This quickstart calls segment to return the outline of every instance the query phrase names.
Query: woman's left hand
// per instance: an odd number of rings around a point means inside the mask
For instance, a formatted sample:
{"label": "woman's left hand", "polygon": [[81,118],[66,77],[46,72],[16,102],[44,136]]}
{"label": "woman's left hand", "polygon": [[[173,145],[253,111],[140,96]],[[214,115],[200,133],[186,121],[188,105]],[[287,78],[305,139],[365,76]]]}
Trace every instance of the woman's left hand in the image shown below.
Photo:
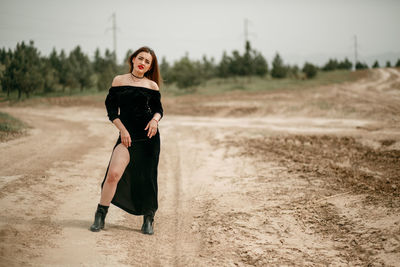
{"label": "woman's left hand", "polygon": [[151,119],[148,123],[145,129],[143,130],[148,130],[147,136],[150,138],[152,138],[157,132],[158,127],[158,123],[155,119]]}

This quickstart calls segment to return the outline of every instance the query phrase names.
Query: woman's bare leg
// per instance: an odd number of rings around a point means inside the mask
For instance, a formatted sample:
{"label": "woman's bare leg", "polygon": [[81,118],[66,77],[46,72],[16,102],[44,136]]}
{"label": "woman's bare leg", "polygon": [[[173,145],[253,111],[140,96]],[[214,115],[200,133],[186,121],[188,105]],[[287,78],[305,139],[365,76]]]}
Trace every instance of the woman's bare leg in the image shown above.
{"label": "woman's bare leg", "polygon": [[109,168],[105,182],[103,186],[100,200],[100,204],[104,206],[109,206],[111,201],[114,196],[118,183],[124,171],[130,160],[129,150],[121,143],[115,148],[111,159]]}

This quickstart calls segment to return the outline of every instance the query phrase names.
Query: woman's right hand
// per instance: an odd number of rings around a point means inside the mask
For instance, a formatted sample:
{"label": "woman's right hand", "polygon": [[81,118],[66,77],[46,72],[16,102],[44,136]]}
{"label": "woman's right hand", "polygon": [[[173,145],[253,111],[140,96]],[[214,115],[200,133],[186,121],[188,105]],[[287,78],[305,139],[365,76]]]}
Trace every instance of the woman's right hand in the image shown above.
{"label": "woman's right hand", "polygon": [[121,143],[127,147],[130,147],[131,145],[131,138],[129,132],[125,129],[121,131],[120,130],[121,139]]}

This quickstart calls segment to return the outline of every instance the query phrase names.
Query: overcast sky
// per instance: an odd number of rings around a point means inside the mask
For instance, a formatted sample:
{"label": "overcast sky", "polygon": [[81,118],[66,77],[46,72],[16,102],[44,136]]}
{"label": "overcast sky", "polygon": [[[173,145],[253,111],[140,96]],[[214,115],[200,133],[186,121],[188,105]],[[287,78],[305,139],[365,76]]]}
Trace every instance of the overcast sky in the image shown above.
{"label": "overcast sky", "polygon": [[135,1],[121,0],[108,1],[94,0],[70,0],[66,1],[48,0],[0,0],[0,47],[15,48],[17,42],[33,40],[42,53],[46,56],[54,46],[59,52],[62,48],[68,52],[78,45],[92,57],[97,46],[103,53],[106,48],[113,49],[112,12],[116,13],[117,33],[117,54],[120,61],[128,49],[135,49],[143,45],[147,45],[153,48],[160,59],[164,56],[171,62],[188,53],[190,58],[199,59],[204,55],[215,58],[218,62],[224,50],[230,53],[235,49],[244,51],[244,19],[249,19],[248,27],[249,37],[252,47],[261,52],[270,63],[276,51],[280,53],[285,62],[292,64],[302,64],[307,60],[320,65],[332,57],[341,59],[347,56],[352,60],[354,56],[354,35],[357,35],[359,56],[362,61],[370,62],[374,57],[382,60],[391,59],[393,64],[400,56],[400,0],[254,0],[200,0],[196,1],[172,0]]}

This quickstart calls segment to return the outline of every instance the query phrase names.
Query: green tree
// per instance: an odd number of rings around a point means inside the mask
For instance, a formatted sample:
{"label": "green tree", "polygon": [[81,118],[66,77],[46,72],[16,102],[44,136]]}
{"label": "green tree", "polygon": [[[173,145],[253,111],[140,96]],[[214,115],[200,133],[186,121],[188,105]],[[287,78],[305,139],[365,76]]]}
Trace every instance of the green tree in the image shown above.
{"label": "green tree", "polygon": [[254,51],[253,62],[253,74],[259,76],[265,76],[268,72],[268,64],[266,60],[260,52]]}
{"label": "green tree", "polygon": [[[4,77],[4,73],[6,68],[6,66],[8,66],[10,62],[10,58],[12,57],[12,52],[11,50],[7,51],[5,48],[1,48],[0,51],[0,82],[1,90],[7,92],[7,97],[9,97],[10,90],[10,87],[6,88],[5,89],[2,85],[1,87],[1,81]],[[8,88],[9,90],[7,90]]]}
{"label": "green tree", "polygon": [[170,81],[170,68],[171,68],[165,57],[162,57],[162,59],[160,65],[160,72],[164,82],[167,83],[171,82]]}
{"label": "green tree", "polygon": [[176,82],[177,86],[182,89],[190,90],[194,90],[194,86],[199,85],[201,82],[201,77],[198,75],[199,71],[198,66],[193,62],[189,59],[188,55],[183,56],[179,61],[175,62],[172,68],[171,69],[171,81]]}
{"label": "green tree", "polygon": [[343,70],[351,70],[353,65],[349,60],[347,57],[343,60],[344,61],[339,62],[337,68]]}
{"label": "green tree", "polygon": [[132,55],[134,51],[131,49],[129,49],[126,53],[124,58],[124,62],[122,63],[127,64],[129,64],[129,59],[130,55]]}
{"label": "green tree", "polygon": [[216,76],[217,74],[217,68],[214,62],[214,58],[208,59],[206,55],[203,55],[202,60],[203,61],[199,62],[198,63],[201,70],[200,74],[202,79],[204,80],[208,80]]}
{"label": "green tree", "polygon": [[61,76],[64,75],[63,70],[63,66],[59,56],[55,48],[53,48],[51,53],[50,53],[49,57],[44,59],[44,64],[43,68],[44,78],[45,79],[44,84],[44,91],[47,92],[53,91],[61,84],[60,79]]}
{"label": "green tree", "polygon": [[358,61],[357,62],[355,68],[356,66],[356,70],[368,69],[368,65],[366,63],[362,63]]}
{"label": "green tree", "polygon": [[71,66],[71,70],[74,77],[78,83],[81,91],[83,91],[85,87],[86,88],[91,86],[92,84],[91,76],[93,72],[92,69],[91,63],[87,55],[84,54],[81,50],[80,46],[78,46],[70,52],[68,59],[69,63]]}
{"label": "green tree", "polygon": [[277,52],[273,60],[272,65],[271,76],[274,78],[285,78],[287,74],[287,69],[285,65],[284,66],[283,61],[282,59],[278,53]]}
{"label": "green tree", "polygon": [[1,48],[0,51],[0,64],[6,65],[5,64],[6,59],[7,55],[7,52],[5,48]]}
{"label": "green tree", "polygon": [[106,64],[110,64],[116,66],[116,57],[114,52],[109,50],[110,49],[106,49],[105,51],[104,60],[108,63]]}
{"label": "green tree", "polygon": [[104,59],[102,58],[101,53],[99,48],[96,48],[94,56],[94,59],[92,64],[94,72],[99,73],[100,73],[103,67],[103,63]]}
{"label": "green tree", "polygon": [[249,76],[254,75],[263,76],[268,73],[268,65],[266,59],[257,51],[251,48],[251,44],[247,41],[245,45],[245,51],[242,56],[237,49],[233,51],[231,57],[224,50],[220,63],[216,67],[216,72],[218,77],[224,78],[232,76]]}
{"label": "green tree", "polygon": [[246,41],[245,46],[245,51],[243,55],[240,59],[239,64],[241,63],[241,73],[238,75],[248,76],[254,74],[255,71],[254,71],[253,52],[249,41]]}
{"label": "green tree", "polygon": [[3,69],[0,78],[2,89],[2,91],[6,91],[7,93],[7,97],[9,98],[10,96],[10,92],[15,90],[17,89],[17,85],[15,80],[14,79],[14,73],[15,73],[12,69],[11,65],[13,56],[13,53],[10,49],[7,54],[6,54],[3,62],[4,66],[4,71]]}
{"label": "green tree", "polygon": [[78,83],[77,79],[74,75],[73,70],[72,72],[73,67],[69,59],[70,58],[67,58],[65,53],[62,49],[59,56],[59,62],[60,62],[57,68],[59,73],[59,82],[62,88],[62,91],[65,92],[65,89],[68,88],[71,90],[73,88],[78,87]]}
{"label": "green tree", "polygon": [[395,67],[400,67],[400,59],[398,59],[396,63]]}
{"label": "green tree", "polygon": [[109,65],[105,65],[104,67],[98,75],[97,84],[97,89],[100,91],[108,89],[112,83],[113,78],[116,74],[111,64],[107,64]]}
{"label": "green tree", "polygon": [[16,90],[18,91],[18,98],[19,100],[24,92],[28,99],[32,93],[36,90],[41,90],[43,87],[44,81],[41,70],[42,66],[42,61],[38,50],[34,46],[34,42],[30,41],[28,46],[24,42],[18,43],[12,56],[7,64],[1,83],[3,88],[11,87],[7,91]]}
{"label": "green tree", "polygon": [[323,71],[330,71],[338,69],[339,65],[338,61],[335,59],[329,59],[329,60],[322,68]]}
{"label": "green tree", "polygon": [[317,74],[317,67],[314,65],[310,63],[306,62],[303,67],[302,71],[304,72],[302,73],[305,73],[307,79],[309,79],[314,78]]}
{"label": "green tree", "polygon": [[50,58],[43,58],[42,61],[42,67],[41,69],[44,81],[43,89],[45,93],[55,91],[55,89],[58,84],[58,74],[56,69],[52,66]]}
{"label": "green tree", "polygon": [[386,67],[390,67],[389,68],[391,67],[391,62],[389,61],[386,62]]}
{"label": "green tree", "polygon": [[38,49],[34,47],[34,42],[30,41],[29,45],[26,48],[26,53],[24,53],[26,70],[25,75],[25,79],[23,80],[22,87],[25,94],[28,99],[35,90],[39,91],[43,88],[44,84],[44,79],[42,71],[43,67],[43,62],[40,56]]}
{"label": "green tree", "polygon": [[223,54],[222,58],[220,62],[217,67],[217,72],[218,76],[222,78],[226,78],[230,76],[230,71],[229,73],[230,67],[231,58],[227,55],[226,51],[224,51]]}
{"label": "green tree", "polygon": [[104,57],[101,56],[100,51],[99,49],[96,49],[94,57],[93,68],[97,75],[97,81],[96,85],[98,90],[105,90],[109,87],[112,82],[113,77],[118,73],[118,67],[115,60],[115,54],[108,49],[105,50],[105,52]]}
{"label": "green tree", "polygon": [[379,67],[379,63],[376,59],[374,63],[372,66],[372,68],[379,68],[380,66]]}
{"label": "green tree", "polygon": [[234,50],[232,53],[232,55],[229,66],[229,70],[230,76],[244,75],[243,74],[243,60],[238,50]]}

